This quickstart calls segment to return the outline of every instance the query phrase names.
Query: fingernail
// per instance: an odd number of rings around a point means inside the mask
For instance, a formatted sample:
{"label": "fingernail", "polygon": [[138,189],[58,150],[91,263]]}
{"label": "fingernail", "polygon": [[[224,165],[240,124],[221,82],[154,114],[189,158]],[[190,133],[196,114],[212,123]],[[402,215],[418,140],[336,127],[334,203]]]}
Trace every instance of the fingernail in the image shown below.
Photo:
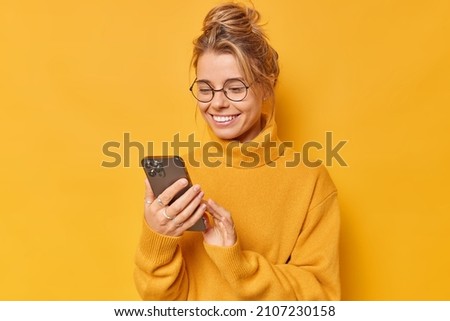
{"label": "fingernail", "polygon": [[195,185],[194,187],[194,191],[196,192],[200,191],[200,186],[199,185]]}
{"label": "fingernail", "polygon": [[204,192],[201,192],[196,196],[201,199],[202,197],[203,199],[204,193]]}
{"label": "fingernail", "polygon": [[188,183],[187,179],[184,179],[184,178],[180,180],[180,184],[183,186],[186,186]]}

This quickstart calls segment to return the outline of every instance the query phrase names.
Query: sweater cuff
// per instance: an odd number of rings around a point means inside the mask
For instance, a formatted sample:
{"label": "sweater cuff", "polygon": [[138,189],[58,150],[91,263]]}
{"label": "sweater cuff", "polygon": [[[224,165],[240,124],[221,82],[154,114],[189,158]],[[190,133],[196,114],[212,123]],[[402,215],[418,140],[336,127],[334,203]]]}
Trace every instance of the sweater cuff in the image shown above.
{"label": "sweater cuff", "polygon": [[251,270],[246,258],[241,250],[239,240],[233,246],[225,247],[211,245],[204,242],[204,247],[206,252],[210,258],[215,264],[221,273],[225,278],[228,282],[233,283],[239,280],[243,279],[247,277],[251,274]]}
{"label": "sweater cuff", "polygon": [[178,242],[181,237],[176,237],[159,234],[150,228],[144,218],[143,224],[139,246],[139,251],[142,256],[147,260],[153,264],[158,265],[162,265],[167,263],[171,261],[177,249]]}

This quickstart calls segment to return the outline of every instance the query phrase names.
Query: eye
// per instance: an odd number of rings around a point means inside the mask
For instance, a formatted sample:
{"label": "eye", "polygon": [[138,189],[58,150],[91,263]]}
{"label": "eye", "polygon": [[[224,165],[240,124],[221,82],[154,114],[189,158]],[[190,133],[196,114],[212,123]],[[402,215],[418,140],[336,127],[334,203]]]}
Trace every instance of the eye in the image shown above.
{"label": "eye", "polygon": [[194,87],[194,90],[200,95],[210,95],[212,92],[212,88],[207,83],[203,82],[197,82]]}
{"label": "eye", "polygon": [[203,103],[207,103],[207,102],[211,101],[214,96],[214,90],[208,82],[200,80],[201,81],[195,81],[191,87],[190,89],[194,97],[199,101]]}
{"label": "eye", "polygon": [[228,91],[231,93],[239,94],[240,93],[244,92],[246,88],[245,87],[241,85],[242,86],[236,86],[228,87],[227,90]]}
{"label": "eye", "polygon": [[226,91],[232,94],[240,94],[245,92],[246,91],[246,87],[244,83],[242,81],[238,80],[232,80],[227,83],[226,82],[225,89]]}

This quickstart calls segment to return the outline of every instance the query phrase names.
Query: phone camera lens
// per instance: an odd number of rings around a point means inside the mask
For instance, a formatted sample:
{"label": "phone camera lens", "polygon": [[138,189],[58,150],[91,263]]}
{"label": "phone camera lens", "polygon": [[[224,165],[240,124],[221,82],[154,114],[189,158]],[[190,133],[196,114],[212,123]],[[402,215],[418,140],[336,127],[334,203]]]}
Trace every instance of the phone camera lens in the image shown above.
{"label": "phone camera lens", "polygon": [[174,158],[174,162],[177,167],[184,167],[184,163],[183,159],[177,156],[175,157]]}
{"label": "phone camera lens", "polygon": [[156,170],[152,168],[149,172],[149,175],[152,177],[156,176],[157,172]]}
{"label": "phone camera lens", "polygon": [[144,161],[144,166],[147,168],[151,168],[151,160],[147,159]]}

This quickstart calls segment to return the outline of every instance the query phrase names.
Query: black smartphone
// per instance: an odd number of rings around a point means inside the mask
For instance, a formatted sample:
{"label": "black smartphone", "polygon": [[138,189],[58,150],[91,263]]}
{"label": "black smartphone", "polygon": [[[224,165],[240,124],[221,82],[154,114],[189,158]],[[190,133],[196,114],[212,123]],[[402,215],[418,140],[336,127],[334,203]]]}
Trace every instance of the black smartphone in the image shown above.
{"label": "black smartphone", "polygon": [[[174,155],[176,156],[147,156],[142,159],[141,163],[155,196],[159,195],[171,185],[181,178],[186,178],[188,181],[188,185],[176,194],[169,203],[168,205],[172,204],[177,199],[187,191],[192,185],[189,175],[185,166],[184,160],[180,156]],[[194,231],[204,231],[206,228],[203,216],[191,227],[187,230]]]}

